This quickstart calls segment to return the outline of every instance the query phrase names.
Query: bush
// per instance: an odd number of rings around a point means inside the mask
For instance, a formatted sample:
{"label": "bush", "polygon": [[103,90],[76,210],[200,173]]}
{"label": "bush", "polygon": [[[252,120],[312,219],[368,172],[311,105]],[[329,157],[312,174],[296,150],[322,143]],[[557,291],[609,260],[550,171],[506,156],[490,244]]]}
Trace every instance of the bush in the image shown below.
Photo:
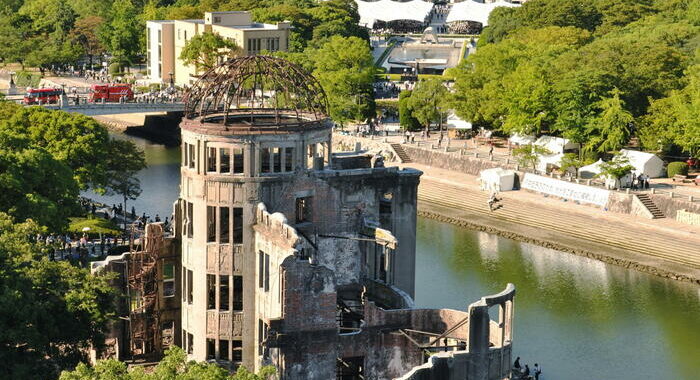
{"label": "bush", "polygon": [[110,75],[115,76],[121,75],[122,71],[122,67],[119,63],[115,62],[109,65],[108,71]]}
{"label": "bush", "polygon": [[668,164],[667,171],[668,177],[671,178],[675,176],[676,175],[682,175],[687,176],[689,168],[687,163],[685,162],[672,162]]}

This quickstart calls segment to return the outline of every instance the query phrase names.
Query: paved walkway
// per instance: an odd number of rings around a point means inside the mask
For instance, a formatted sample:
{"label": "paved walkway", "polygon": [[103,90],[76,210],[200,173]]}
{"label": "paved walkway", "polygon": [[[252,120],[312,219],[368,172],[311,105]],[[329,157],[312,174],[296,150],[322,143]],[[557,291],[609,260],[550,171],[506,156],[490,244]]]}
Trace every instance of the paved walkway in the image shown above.
{"label": "paved walkway", "polygon": [[547,241],[546,235],[560,242],[564,239],[569,247],[596,250],[605,250],[609,247],[621,254],[619,258],[649,266],[661,263],[660,268],[676,273],[700,279],[700,228],[683,224],[669,218],[652,220],[630,215],[607,212],[599,208],[547,198],[540,194],[524,191],[500,192],[502,207],[490,213],[486,202],[488,194],[480,190],[475,176],[410,163],[396,165],[416,168],[424,172],[419,189],[419,202],[439,207],[445,212],[467,219],[476,219],[492,224],[524,225],[531,228],[519,231],[526,234],[535,234]]}

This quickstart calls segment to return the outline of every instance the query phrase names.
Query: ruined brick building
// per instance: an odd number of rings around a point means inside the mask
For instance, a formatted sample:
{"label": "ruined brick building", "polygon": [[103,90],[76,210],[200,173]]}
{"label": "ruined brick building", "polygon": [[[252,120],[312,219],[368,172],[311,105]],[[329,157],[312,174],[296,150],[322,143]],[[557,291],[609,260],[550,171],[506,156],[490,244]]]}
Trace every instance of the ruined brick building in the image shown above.
{"label": "ruined brick building", "polygon": [[[434,379],[503,379],[509,375],[514,290],[511,285],[501,294],[484,298],[465,310],[413,309],[417,190],[421,171],[384,166],[382,156],[359,153],[332,153],[332,123],[326,115],[327,100],[317,80],[295,65],[277,58],[258,56],[232,59],[204,74],[187,95],[186,115],[182,122],[182,157],[180,197],[175,203],[172,233],[165,232],[160,224],[149,225],[139,247],[130,253],[95,264],[123,274],[115,283],[129,295],[121,322],[117,323],[109,341],[116,357],[155,357],[171,344],[182,346],[193,360],[216,362],[232,370],[241,364],[253,370],[269,363],[277,367],[282,379]],[[498,321],[489,319],[489,307],[499,307]]]}

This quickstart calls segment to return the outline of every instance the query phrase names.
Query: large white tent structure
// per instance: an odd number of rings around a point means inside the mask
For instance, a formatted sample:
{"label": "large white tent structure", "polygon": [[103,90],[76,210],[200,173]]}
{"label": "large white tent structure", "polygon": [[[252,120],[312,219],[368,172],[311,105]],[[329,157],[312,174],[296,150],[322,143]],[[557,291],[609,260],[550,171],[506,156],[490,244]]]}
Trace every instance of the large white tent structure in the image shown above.
{"label": "large white tent structure", "polygon": [[491,12],[498,7],[517,7],[521,5],[503,1],[498,1],[491,3],[481,3],[470,0],[465,1],[453,4],[450,12],[447,17],[446,22],[448,23],[462,21],[472,21],[481,23],[484,27],[488,25],[488,19]]}
{"label": "large white tent structure", "polygon": [[639,151],[622,149],[619,155],[626,157],[634,168],[634,172],[636,176],[642,173],[652,178],[657,178],[665,176],[664,161],[656,155],[649,153]]}
{"label": "large white tent structure", "polygon": [[383,0],[371,2],[360,0],[354,0],[357,4],[360,17],[360,25],[372,29],[376,21],[381,21],[388,22],[402,20],[411,20],[419,22],[425,22],[429,15],[433,7],[433,3],[420,0],[414,0],[406,2],[400,2],[389,0]]}
{"label": "large white tent structure", "polygon": [[535,143],[537,145],[545,148],[551,152],[551,154],[556,154],[565,153],[566,151],[570,151],[579,149],[580,145],[577,143],[572,142],[568,139],[552,136],[543,135],[536,140]]}

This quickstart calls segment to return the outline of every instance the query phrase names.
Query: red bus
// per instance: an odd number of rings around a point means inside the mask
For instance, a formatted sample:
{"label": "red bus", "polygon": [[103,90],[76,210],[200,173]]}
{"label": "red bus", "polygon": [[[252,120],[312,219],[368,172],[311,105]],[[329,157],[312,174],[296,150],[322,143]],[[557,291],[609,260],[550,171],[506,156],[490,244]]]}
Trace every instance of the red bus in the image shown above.
{"label": "red bus", "polygon": [[108,84],[106,85],[92,85],[89,101],[92,102],[101,102],[103,99],[107,102],[119,102],[121,97],[125,97],[125,100],[134,100],[134,94],[130,84]]}
{"label": "red bus", "polygon": [[41,89],[28,89],[26,94],[23,100],[24,104],[30,105],[35,104],[54,104],[58,102],[60,97],[63,93],[62,89],[48,88],[43,88]]}

